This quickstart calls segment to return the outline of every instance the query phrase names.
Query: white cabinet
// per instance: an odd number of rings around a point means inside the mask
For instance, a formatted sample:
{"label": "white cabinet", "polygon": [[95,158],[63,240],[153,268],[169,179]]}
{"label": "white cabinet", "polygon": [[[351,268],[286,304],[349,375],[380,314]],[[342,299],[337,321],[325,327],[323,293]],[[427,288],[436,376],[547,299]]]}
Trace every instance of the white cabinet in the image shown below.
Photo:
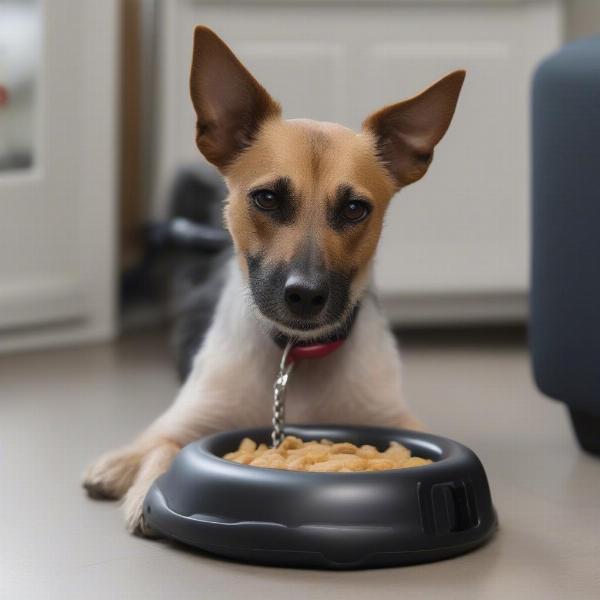
{"label": "white cabinet", "polygon": [[0,350],[108,338],[114,330],[114,273],[116,132],[115,127],[116,106],[118,13],[116,0],[72,2],[68,0],[8,0],[0,3],[0,28],[6,35],[0,34],[0,86],[4,89],[0,112],[0,328]]}
{"label": "white cabinet", "polygon": [[178,165],[201,160],[194,143],[194,117],[188,95],[188,78],[193,26],[207,24],[225,39],[255,75],[283,105],[285,115],[336,121],[356,128],[371,110],[412,95],[451,69],[466,67],[468,73],[456,116],[447,137],[441,143],[427,178],[402,191],[392,203],[377,260],[376,281],[386,307],[396,322],[525,318],[528,271],[529,140],[528,127],[529,84],[534,64],[559,44],[562,24],[561,6],[558,1],[477,1],[365,2],[336,0],[325,3],[298,0],[294,2],[173,0],[162,4],[159,97],[155,214],[164,214],[164,192]]}

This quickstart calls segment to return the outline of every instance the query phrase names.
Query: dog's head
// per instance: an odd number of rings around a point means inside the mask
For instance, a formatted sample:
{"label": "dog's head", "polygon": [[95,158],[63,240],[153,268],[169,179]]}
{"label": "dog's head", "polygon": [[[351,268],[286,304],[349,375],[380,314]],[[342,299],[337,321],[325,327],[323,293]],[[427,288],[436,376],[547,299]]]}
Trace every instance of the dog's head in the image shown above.
{"label": "dog's head", "polygon": [[436,146],[450,125],[465,73],[454,71],[414,98],[386,107],[368,117],[359,133],[333,123],[282,119],[279,106],[210,29],[196,27],[191,78],[191,95],[197,115],[197,144],[202,154],[224,174],[230,193],[224,214],[243,270],[247,277],[252,300],[261,315],[281,332],[301,338],[321,337],[341,326],[348,319],[364,291],[388,203],[395,192],[425,175]]}

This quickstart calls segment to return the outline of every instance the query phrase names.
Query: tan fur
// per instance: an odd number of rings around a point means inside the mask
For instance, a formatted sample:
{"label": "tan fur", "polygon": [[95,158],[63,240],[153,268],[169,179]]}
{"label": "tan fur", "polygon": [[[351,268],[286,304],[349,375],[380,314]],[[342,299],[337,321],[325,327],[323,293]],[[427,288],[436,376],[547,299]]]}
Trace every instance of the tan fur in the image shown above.
{"label": "tan fur", "polygon": [[[259,254],[272,263],[290,262],[309,238],[317,247],[328,269],[353,273],[350,306],[360,298],[361,307],[350,335],[341,348],[328,357],[296,366],[288,394],[288,417],[295,422],[354,423],[422,429],[420,422],[410,414],[402,396],[400,361],[393,334],[379,312],[372,294],[366,294],[370,270],[389,200],[399,188],[421,177],[430,165],[433,149],[448,128],[465,72],[452,73],[412,99],[385,108],[366,119],[362,131],[355,132],[340,125],[306,120],[282,120],[277,104],[214,33],[201,26],[195,32],[194,56],[190,81],[194,106],[198,115],[197,144],[208,160],[221,169],[230,190],[224,215],[237,251],[211,327],[194,361],[193,370],[172,405],[131,445],[101,457],[84,473],[84,484],[90,495],[122,498],[128,530],[149,535],[142,518],[143,500],[152,482],[168,468],[179,449],[193,440],[216,431],[240,427],[269,426],[272,386],[281,352],[266,333],[270,325],[250,299],[246,255]],[[250,207],[249,191],[283,177],[289,178],[295,190],[296,214],[292,223],[281,225]],[[326,212],[340,185],[350,186],[373,206],[367,219],[337,231],[329,225]],[[325,325],[309,335],[321,336],[331,332]],[[306,333],[279,328],[282,332],[301,338]]]}
{"label": "tan fur", "polygon": [[106,453],[86,469],[83,476],[84,486],[90,496],[99,498],[120,499],[127,492],[135,477],[144,454],[142,448],[132,446],[119,449]]}
{"label": "tan fur", "polygon": [[124,498],[122,506],[126,522],[126,527],[130,532],[149,536],[153,533],[146,527],[143,518],[143,503],[147,492],[154,480],[168,469],[173,459],[182,447],[178,443],[163,441],[150,449],[146,452],[134,479]]}
{"label": "tan fur", "polygon": [[464,70],[457,70],[442,78],[416,96],[395,104],[387,106],[368,117],[363,123],[363,128],[372,132],[378,140],[381,158],[387,164],[399,186],[407,186],[424,176],[432,160],[434,148],[445,134],[451,122],[466,73]]}
{"label": "tan fur", "polygon": [[[396,188],[384,165],[377,159],[373,136],[364,132],[358,133],[336,124],[304,120],[269,119],[262,127],[250,149],[242,153],[225,172],[230,193],[226,209],[226,221],[240,255],[260,253],[273,262],[289,262],[307,238],[317,239],[326,266],[334,270],[363,272],[367,269],[376,248],[388,203]],[[266,216],[251,210],[247,197],[249,190],[268,183],[281,176],[289,177],[298,195],[299,214],[293,226],[274,227]],[[338,186],[349,184],[373,203],[373,211],[365,222],[342,233],[334,232],[327,222],[328,203],[334,200]]]}
{"label": "tan fur", "polygon": [[[236,153],[250,142],[255,131],[264,119],[280,114],[280,107],[244,67],[226,45],[210,30],[204,27],[197,27],[194,34],[195,53],[190,76],[190,90],[193,103],[198,115],[196,140],[198,147],[208,160],[222,169],[228,165]],[[231,93],[232,88],[245,92],[240,94]],[[231,78],[224,77],[223,73],[229,73]],[[239,115],[238,119],[231,118],[232,115]]]}

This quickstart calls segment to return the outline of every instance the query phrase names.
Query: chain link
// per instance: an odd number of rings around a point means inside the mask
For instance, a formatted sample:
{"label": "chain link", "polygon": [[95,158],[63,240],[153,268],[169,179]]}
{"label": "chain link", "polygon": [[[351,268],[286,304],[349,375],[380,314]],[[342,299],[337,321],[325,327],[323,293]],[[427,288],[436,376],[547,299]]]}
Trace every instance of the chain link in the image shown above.
{"label": "chain link", "polygon": [[273,411],[272,424],[273,428],[271,436],[272,442],[272,446],[276,448],[282,442],[284,437],[285,417],[285,393],[290,373],[292,372],[294,363],[288,361],[288,356],[293,344],[291,340],[287,343],[280,362],[278,374],[273,387],[274,393]]}

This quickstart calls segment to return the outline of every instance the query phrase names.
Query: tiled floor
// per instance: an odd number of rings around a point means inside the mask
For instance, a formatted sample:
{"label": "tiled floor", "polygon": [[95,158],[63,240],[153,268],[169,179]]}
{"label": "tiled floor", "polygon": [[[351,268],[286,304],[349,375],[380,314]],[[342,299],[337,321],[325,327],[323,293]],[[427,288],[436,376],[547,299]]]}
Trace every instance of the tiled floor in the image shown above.
{"label": "tiled floor", "polygon": [[134,538],[125,533],[115,504],[88,500],[78,486],[81,468],[100,452],[128,440],[168,404],[177,386],[162,336],[155,334],[138,334],[113,345],[0,357],[0,598],[113,599],[125,598],[280,599],[461,599],[600,599],[600,461],[581,453],[576,446],[562,406],[543,399],[532,386],[524,341],[519,334],[412,334],[404,338],[406,389],[416,411],[434,431],[459,440],[474,448],[486,466],[501,525],[495,539],[481,550],[454,560],[415,567],[353,572],[328,572],[269,568],[227,562],[164,543]]}

